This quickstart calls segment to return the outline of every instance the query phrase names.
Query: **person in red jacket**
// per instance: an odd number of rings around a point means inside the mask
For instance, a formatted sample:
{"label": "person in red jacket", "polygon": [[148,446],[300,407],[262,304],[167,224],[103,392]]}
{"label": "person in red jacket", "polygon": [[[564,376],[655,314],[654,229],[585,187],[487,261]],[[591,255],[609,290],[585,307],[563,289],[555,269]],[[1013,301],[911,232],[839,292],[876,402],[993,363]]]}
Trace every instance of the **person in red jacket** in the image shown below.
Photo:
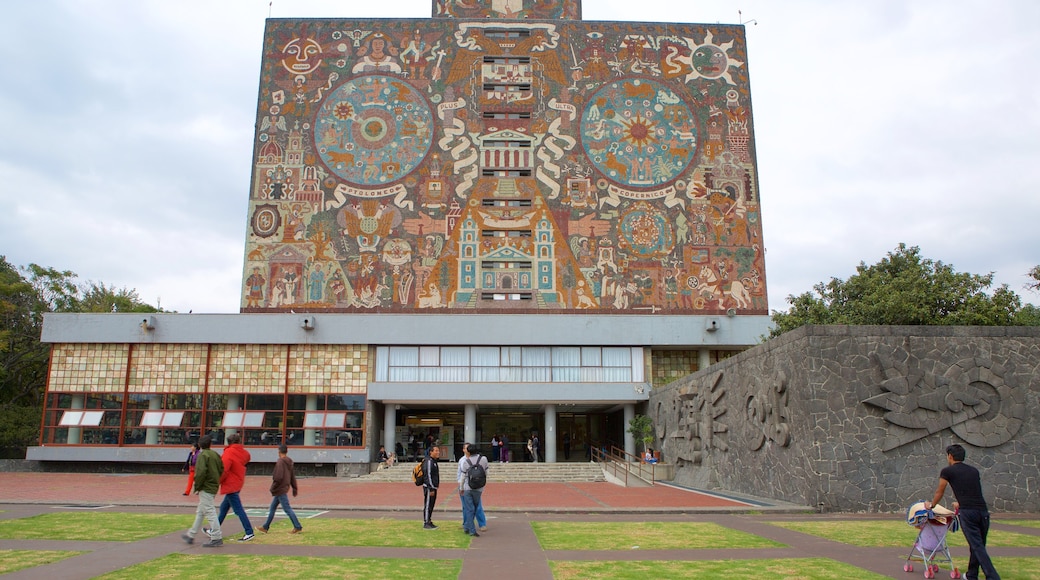
{"label": "person in red jacket", "polygon": [[246,473],[246,466],[251,458],[250,454],[241,444],[241,436],[236,433],[227,436],[227,445],[222,456],[224,471],[220,479],[220,492],[225,494],[219,510],[218,521],[222,524],[229,510],[233,510],[240,520],[245,532],[244,536],[237,541],[251,541],[254,537],[254,530],[241,502],[239,494],[243,487]]}

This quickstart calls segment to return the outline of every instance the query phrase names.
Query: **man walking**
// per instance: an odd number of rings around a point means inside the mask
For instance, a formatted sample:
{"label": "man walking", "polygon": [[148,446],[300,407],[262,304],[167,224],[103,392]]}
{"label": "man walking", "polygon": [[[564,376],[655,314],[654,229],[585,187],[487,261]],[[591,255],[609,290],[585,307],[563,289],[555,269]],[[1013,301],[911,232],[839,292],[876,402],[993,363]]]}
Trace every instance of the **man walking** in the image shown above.
{"label": "man walking", "polygon": [[293,461],[287,456],[288,450],[286,444],[280,444],[278,450],[278,459],[274,468],[270,490],[272,499],[266,521],[259,529],[264,533],[268,533],[279,503],[293,524],[293,530],[288,533],[295,534],[302,532],[302,526],[288,500],[288,492],[291,487],[293,497],[297,496],[298,490],[297,481],[295,477]]}
{"label": "man walking", "polygon": [[473,486],[470,477],[470,472],[479,467],[486,474],[488,467],[488,462],[486,458],[481,456],[480,452],[474,445],[467,443],[463,447],[465,455],[464,461],[461,465],[460,485],[459,489],[463,507],[463,528],[466,533],[475,537],[480,537],[474,521],[478,508],[482,510],[481,499],[484,485]]}
{"label": "man walking", "polygon": [[999,573],[995,570],[986,548],[986,542],[990,521],[988,507],[983,495],[979,471],[975,468],[963,463],[966,453],[964,448],[957,443],[946,448],[948,466],[941,470],[939,483],[932,501],[925,504],[927,510],[942,501],[947,484],[952,488],[955,498],[954,509],[958,512],[961,529],[969,546],[970,554],[968,567],[964,575],[965,580],[977,580],[980,566],[987,580],[999,580]]}
{"label": "man walking", "polygon": [[243,488],[247,465],[251,459],[251,455],[241,444],[241,436],[236,432],[227,437],[227,446],[222,456],[224,471],[220,481],[220,490],[224,495],[219,511],[218,521],[222,524],[229,510],[233,510],[240,520],[245,533],[239,541],[251,541],[254,537],[254,530],[240,500],[240,492]]}
{"label": "man walking", "polygon": [[437,495],[437,490],[439,486],[439,467],[437,461],[440,456],[440,447],[432,447],[429,455],[423,459],[424,464],[423,469],[424,476],[423,481],[424,504],[423,509],[424,529],[432,530],[438,528],[432,521],[432,515],[436,503]]}
{"label": "man walking", "polygon": [[203,544],[203,547],[217,547],[223,545],[222,534],[214,503],[215,496],[218,491],[223,470],[221,458],[215,451],[211,450],[211,436],[204,436],[199,440],[200,452],[196,462],[194,487],[195,493],[200,496],[195,519],[192,526],[182,538],[187,544],[193,544],[204,518],[212,528],[209,541]]}
{"label": "man walking", "polygon": [[[463,449],[463,457],[459,459],[456,480],[461,485],[465,476],[464,471],[464,465],[468,460],[468,452],[470,448],[470,444],[464,442]],[[477,527],[481,532],[486,531],[487,527],[486,516],[481,502],[477,505],[474,517]],[[463,518],[463,525],[465,528],[465,518]],[[460,495],[460,503],[463,501]]]}

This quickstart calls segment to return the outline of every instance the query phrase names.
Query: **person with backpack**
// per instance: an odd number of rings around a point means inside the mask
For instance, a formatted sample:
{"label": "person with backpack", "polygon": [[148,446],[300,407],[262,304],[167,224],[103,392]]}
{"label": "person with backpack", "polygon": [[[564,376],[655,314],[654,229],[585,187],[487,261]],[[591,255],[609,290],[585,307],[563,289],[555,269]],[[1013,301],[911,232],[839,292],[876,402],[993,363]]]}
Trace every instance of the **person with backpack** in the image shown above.
{"label": "person with backpack", "polygon": [[[425,457],[413,473],[413,478],[419,479],[423,488],[424,498],[423,511],[424,529],[432,530],[438,527],[432,521],[432,515],[436,502],[439,483],[439,467],[437,462],[440,456],[440,447],[432,447],[429,456]],[[414,473],[421,470],[421,473]]]}
{"label": "person with backpack", "polygon": [[460,461],[459,488],[460,497],[463,507],[463,529],[470,536],[479,537],[475,521],[478,510],[483,511],[481,499],[483,490],[486,484],[488,465],[488,459],[482,456],[476,446],[466,442],[463,447],[465,457]]}
{"label": "person with backpack", "polygon": [[[486,531],[487,525],[486,516],[481,502],[477,507],[474,515],[476,526],[480,532]],[[465,453],[469,447],[469,443],[464,443],[462,448],[463,452],[463,456],[459,461],[456,480],[461,484],[463,476],[463,465],[468,461]],[[460,494],[460,503],[462,502],[462,498]],[[463,518],[463,524],[465,524],[465,520]]]}

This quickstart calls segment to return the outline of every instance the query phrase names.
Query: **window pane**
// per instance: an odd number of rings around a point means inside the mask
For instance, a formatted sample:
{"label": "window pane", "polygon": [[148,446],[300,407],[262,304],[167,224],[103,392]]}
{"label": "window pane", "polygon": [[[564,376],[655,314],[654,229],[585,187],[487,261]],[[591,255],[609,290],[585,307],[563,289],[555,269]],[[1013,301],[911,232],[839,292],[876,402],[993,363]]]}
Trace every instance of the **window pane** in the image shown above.
{"label": "window pane", "polygon": [[159,411],[150,411],[143,413],[140,423],[140,426],[145,427],[153,427],[160,426],[162,423],[163,413]]}
{"label": "window pane", "polygon": [[562,367],[556,366],[552,368],[552,378],[553,382],[579,382],[581,377],[580,373],[581,369],[580,367]]}
{"label": "window pane", "polygon": [[419,373],[417,367],[400,367],[398,368],[393,368],[389,369],[389,381],[394,382],[413,382],[418,380]]}
{"label": "window pane", "polygon": [[69,426],[75,426],[79,425],[82,419],[83,413],[82,411],[65,411],[58,425]]}
{"label": "window pane", "polygon": [[602,348],[602,366],[607,367],[631,367],[631,349],[627,348],[609,347]]}
{"label": "window pane", "polygon": [[587,367],[598,367],[602,365],[601,358],[601,349],[598,347],[581,347],[581,365]]}
{"label": "window pane", "polygon": [[233,428],[242,427],[244,413],[240,412],[234,411],[232,412],[225,412],[223,418],[222,427],[227,428]]}
{"label": "window pane", "polygon": [[263,426],[263,421],[265,414],[264,412],[247,412],[244,414],[243,425],[245,427],[259,427]]}
{"label": "window pane", "polygon": [[390,347],[390,359],[389,363],[391,367],[398,366],[417,366],[419,361],[419,351],[417,347]]}
{"label": "window pane", "polygon": [[470,352],[469,347],[441,347],[441,360],[440,364],[443,366],[468,366],[470,363]]}
{"label": "window pane", "polygon": [[501,353],[501,366],[505,367],[508,366],[521,366],[521,347],[503,347],[500,349]]}
{"label": "window pane", "polygon": [[163,417],[162,422],[162,427],[176,427],[180,426],[184,416],[184,412],[166,412]]}
{"label": "window pane", "polygon": [[580,366],[581,362],[581,350],[577,347],[553,347],[552,352],[552,366],[556,367],[573,366]]}
{"label": "window pane", "polygon": [[472,366],[477,367],[498,367],[500,363],[500,350],[496,347],[473,347],[471,350],[472,362]]}
{"label": "window pane", "polygon": [[551,363],[551,350],[547,347],[522,347],[522,366],[527,367],[548,367]]}
{"label": "window pane", "polygon": [[419,366],[438,366],[440,363],[440,351],[439,347],[424,346],[419,348]]}
{"label": "window pane", "polygon": [[306,413],[304,424],[304,428],[322,428],[324,421],[324,413],[308,412],[310,413]]}
{"label": "window pane", "polygon": [[341,412],[335,412],[331,413],[327,413],[325,417],[325,428],[342,429],[346,424],[346,419],[347,413]]}
{"label": "window pane", "polygon": [[[80,424],[84,426],[100,426],[102,418],[105,413],[104,411],[88,411],[84,413]],[[118,417],[119,413],[114,413],[115,419],[113,425],[118,425]]]}

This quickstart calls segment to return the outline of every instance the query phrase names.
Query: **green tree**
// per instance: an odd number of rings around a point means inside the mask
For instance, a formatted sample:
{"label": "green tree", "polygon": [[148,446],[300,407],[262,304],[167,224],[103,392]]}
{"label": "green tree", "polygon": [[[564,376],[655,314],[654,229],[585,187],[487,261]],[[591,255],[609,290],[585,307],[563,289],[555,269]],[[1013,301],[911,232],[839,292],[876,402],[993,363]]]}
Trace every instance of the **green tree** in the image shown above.
{"label": "green tree", "polygon": [[644,452],[654,441],[653,426],[651,418],[648,416],[639,414],[633,417],[629,422],[629,426],[627,431],[635,437],[636,441],[642,443],[644,447]]}
{"label": "green tree", "polygon": [[1021,299],[1004,284],[987,294],[993,282],[993,274],[981,275],[958,272],[950,265],[922,257],[918,247],[908,247],[902,243],[877,264],[869,266],[861,262],[855,274],[847,280],[832,278],[829,282],[816,284],[812,291],[786,298],[791,307],[787,312],[774,311],[772,318],[774,326],[770,336],[776,336],[807,324],[885,325],[969,325],[1000,326],[1018,324]]}
{"label": "green tree", "polygon": [[1031,278],[1031,281],[1026,284],[1026,288],[1033,291],[1040,291],[1040,264],[1032,268],[1026,275]]}
{"label": "green tree", "polygon": [[39,434],[50,346],[40,342],[44,312],[156,312],[160,310],[141,301],[134,290],[116,289],[99,282],[92,282],[81,285],[76,283],[76,274],[34,264],[19,270],[9,263],[4,256],[0,256],[0,455],[13,457],[24,456],[25,447],[34,443]]}

